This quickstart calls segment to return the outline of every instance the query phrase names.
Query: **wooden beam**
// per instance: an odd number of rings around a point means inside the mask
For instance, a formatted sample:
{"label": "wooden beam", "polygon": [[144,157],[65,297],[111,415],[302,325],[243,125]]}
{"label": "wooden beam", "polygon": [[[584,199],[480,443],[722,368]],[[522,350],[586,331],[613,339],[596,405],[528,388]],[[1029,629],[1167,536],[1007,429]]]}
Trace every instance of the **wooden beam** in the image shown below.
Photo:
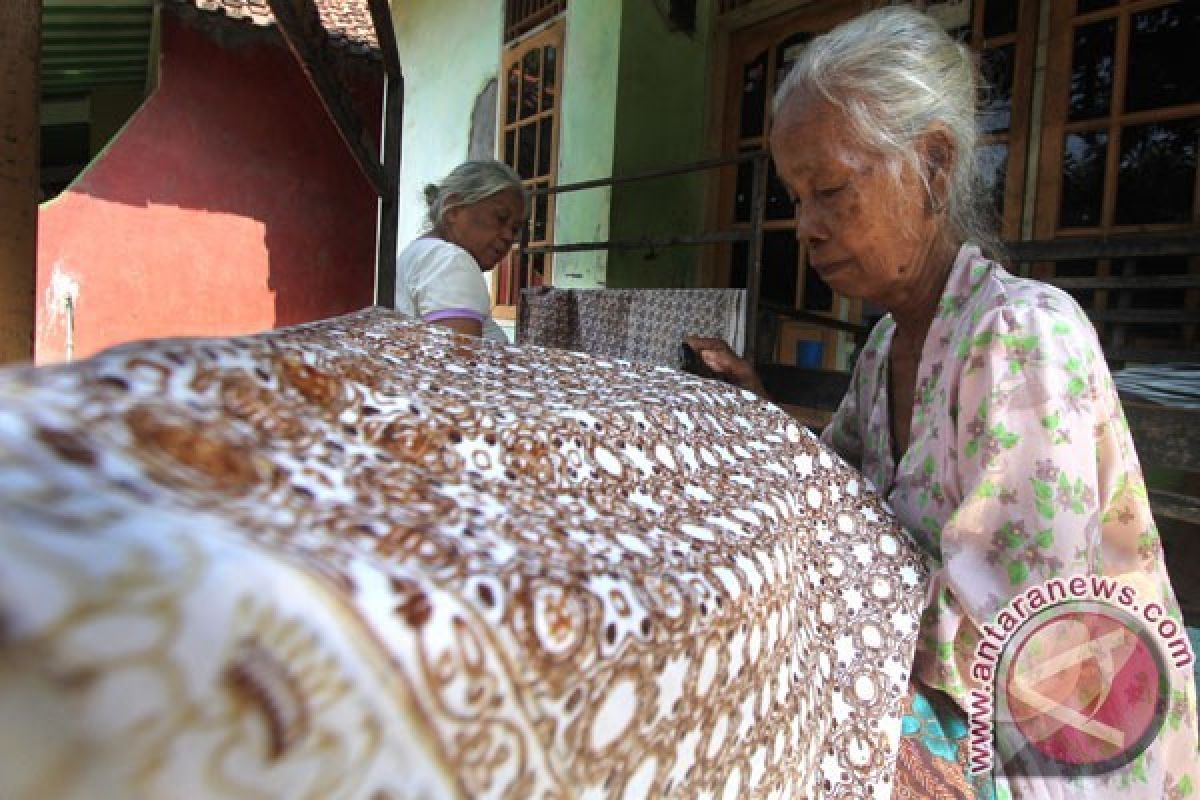
{"label": "wooden beam", "polygon": [[41,0],[4,0],[0,5],[0,363],[31,360],[33,352],[36,263],[36,247],[39,181],[39,75]]}
{"label": "wooden beam", "polygon": [[340,135],[345,142],[356,162],[378,196],[383,197],[395,192],[396,186],[389,186],[380,160],[374,151],[375,145],[354,109],[348,94],[340,84],[324,46],[327,36],[312,0],[269,0],[269,5],[284,39],[316,92]]}
{"label": "wooden beam", "polygon": [[401,160],[404,93],[403,75],[393,78],[386,74],[385,81],[383,148],[384,150],[383,165],[387,183],[393,189],[380,196],[380,201],[377,240],[378,244],[375,289],[375,304],[388,308],[394,307],[396,278],[395,273],[398,244],[398,221],[399,201],[397,189]]}
{"label": "wooden beam", "polygon": [[402,148],[402,130],[404,103],[404,80],[398,53],[396,36],[388,0],[367,0],[382,56],[385,70],[384,109],[382,158],[385,182],[389,190],[380,196],[377,238],[378,245],[376,266],[375,301],[377,305],[390,308],[394,306],[395,288],[395,265],[398,248],[398,217],[399,205],[398,190]]}
{"label": "wooden beam", "polygon": [[1182,255],[1187,256],[1200,254],[1200,232],[1136,234],[1116,236],[1104,239],[1084,238],[1063,238],[1052,240],[1005,242],[1012,262],[1055,261],[1098,258],[1105,259]]}
{"label": "wooden beam", "polygon": [[377,40],[381,51],[386,73],[393,80],[402,78],[402,71],[397,48],[397,41],[388,0],[368,0],[368,4],[374,25]]}

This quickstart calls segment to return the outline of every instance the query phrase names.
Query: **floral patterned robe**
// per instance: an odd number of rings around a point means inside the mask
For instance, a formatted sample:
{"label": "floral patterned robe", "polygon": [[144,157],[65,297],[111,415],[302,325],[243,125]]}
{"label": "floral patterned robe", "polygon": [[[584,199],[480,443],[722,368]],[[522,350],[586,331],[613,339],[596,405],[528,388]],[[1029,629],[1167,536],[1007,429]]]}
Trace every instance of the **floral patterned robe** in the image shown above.
{"label": "floral patterned robe", "polygon": [[[969,244],[960,250],[924,344],[917,377],[909,447],[896,464],[892,455],[888,395],[888,355],[895,324],[889,314],[874,328],[856,366],[850,388],[822,438],[875,484],[931,561],[933,576],[913,672],[921,683],[945,692],[965,711],[973,681],[969,673],[980,631],[1015,595],[1052,577],[1085,574],[1110,575],[1135,588],[1140,599],[1158,599],[1183,629],[1133,444],[1095,331],[1077,303],[1057,288],[1012,276]],[[998,794],[1041,797],[1177,797],[1198,796],[1196,703],[1190,668],[1171,667],[1171,695],[1165,724],[1154,744],[1130,765],[1100,778],[1051,781],[996,775]]]}

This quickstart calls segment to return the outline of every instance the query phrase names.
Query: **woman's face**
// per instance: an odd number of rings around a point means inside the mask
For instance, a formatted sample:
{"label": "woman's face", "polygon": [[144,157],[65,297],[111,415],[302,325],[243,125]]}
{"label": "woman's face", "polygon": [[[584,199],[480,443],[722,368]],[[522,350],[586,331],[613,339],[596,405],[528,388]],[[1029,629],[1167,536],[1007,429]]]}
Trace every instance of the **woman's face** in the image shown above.
{"label": "woman's face", "polygon": [[770,149],[780,178],[796,205],[796,237],[806,249],[809,264],[834,291],[850,297],[864,298],[890,309],[904,298],[915,277],[926,271],[928,255],[939,234],[939,216],[932,213],[922,181],[908,167],[902,171],[899,181],[893,180],[883,157],[853,142],[845,116],[822,100],[801,100],[786,108],[776,121],[770,136]]}
{"label": "woman's face", "polygon": [[472,204],[450,208],[443,216],[442,232],[445,239],[467,250],[475,259],[483,272],[492,269],[511,249],[525,223],[525,212],[523,198],[516,191],[504,191]]}

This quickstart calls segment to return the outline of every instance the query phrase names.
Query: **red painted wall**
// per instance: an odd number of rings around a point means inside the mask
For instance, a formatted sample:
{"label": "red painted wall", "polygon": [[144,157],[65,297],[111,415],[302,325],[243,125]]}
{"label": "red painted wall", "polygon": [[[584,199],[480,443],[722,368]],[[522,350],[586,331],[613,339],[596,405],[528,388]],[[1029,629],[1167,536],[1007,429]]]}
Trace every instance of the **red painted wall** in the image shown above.
{"label": "red painted wall", "polygon": [[[42,207],[39,220],[35,361],[42,363],[84,357],[116,343],[146,337],[239,334],[336,315],[369,305],[373,299],[376,199],[298,65],[285,46],[257,37],[237,45],[219,45],[204,31],[164,13],[159,87],[70,189]],[[356,97],[381,97],[382,78],[354,88]],[[370,110],[370,127],[378,130],[379,102]]]}

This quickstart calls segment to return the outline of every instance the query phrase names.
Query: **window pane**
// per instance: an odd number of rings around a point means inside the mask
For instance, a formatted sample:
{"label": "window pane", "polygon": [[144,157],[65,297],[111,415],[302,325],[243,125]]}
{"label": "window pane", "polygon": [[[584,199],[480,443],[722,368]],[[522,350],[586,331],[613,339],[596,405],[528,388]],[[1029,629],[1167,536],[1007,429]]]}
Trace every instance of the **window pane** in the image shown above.
{"label": "window pane", "polygon": [[1018,15],[1018,0],[986,0],[984,5],[983,34],[986,39],[1016,32],[1017,27]]}
{"label": "window pane", "polygon": [[994,210],[998,218],[1002,213],[1008,161],[1008,145],[1004,143],[995,143],[978,147],[976,153],[982,179],[992,200]]}
{"label": "window pane", "polygon": [[834,295],[832,291],[813,269],[807,269],[805,275],[805,283],[803,299],[803,309],[811,311],[832,311]]}
{"label": "window pane", "polygon": [[517,171],[520,177],[527,180],[534,177],[534,171],[536,144],[536,123],[529,123],[519,127]]}
{"label": "window pane", "polygon": [[542,91],[542,110],[548,110],[554,108],[557,82],[557,55],[555,46],[548,46],[543,49],[544,69]]}
{"label": "window pane", "polygon": [[729,284],[730,288],[747,288],[748,282],[749,243],[744,241],[733,242],[731,250],[731,260]]}
{"label": "window pane", "polygon": [[507,125],[516,122],[517,105],[517,101],[520,91],[520,67],[518,63],[514,63],[508,72],[507,81],[507,89],[505,119]]}
{"label": "window pane", "polygon": [[740,107],[739,136],[743,138],[761,136],[764,131],[766,100],[766,83],[767,51],[764,51],[744,67]]}
{"label": "window pane", "polygon": [[778,87],[785,79],[793,63],[797,60],[805,45],[812,38],[812,34],[805,32],[797,32],[782,41],[778,47],[776,55],[776,72],[774,86]]}
{"label": "window pane", "polygon": [[1112,19],[1077,28],[1074,38],[1070,92],[1069,120],[1080,120],[1106,116],[1110,110],[1113,79],[1114,49],[1116,22]]}
{"label": "window pane", "polygon": [[1083,14],[1102,9],[1113,7],[1118,4],[1118,0],[1077,0],[1077,14]]}
{"label": "window pane", "polygon": [[549,116],[542,118],[539,123],[540,128],[538,158],[538,170],[537,175],[541,177],[549,175],[551,171],[551,166],[553,126],[553,118]]}
{"label": "window pane", "polygon": [[734,209],[734,219],[738,222],[749,222],[751,218],[754,162],[747,161],[737,164]]}
{"label": "window pane", "polygon": [[523,79],[521,97],[521,115],[523,119],[537,113],[539,108],[540,80],[540,49],[534,49],[526,53],[523,59]]}
{"label": "window pane", "polygon": [[545,254],[537,254],[532,256],[527,283],[528,286],[542,286],[546,284],[545,263]]}
{"label": "window pane", "polygon": [[[544,241],[547,237],[547,227],[549,195],[539,195],[534,199],[532,240],[539,241]],[[539,184],[540,188],[546,186],[546,184]]]}
{"label": "window pane", "polygon": [[982,129],[985,133],[997,133],[1009,130],[1011,117],[1015,45],[1009,45],[988,49],[983,53],[982,70],[985,87],[984,101],[980,110],[980,121]]}
{"label": "window pane", "polygon": [[1115,221],[1119,224],[1163,223],[1179,223],[1192,221],[1197,162],[1197,137],[1200,133],[1200,117],[1160,122],[1122,128]]}
{"label": "window pane", "polygon": [[1064,144],[1062,193],[1059,219],[1061,227],[1095,226],[1101,223],[1101,216],[1105,161],[1107,145],[1107,134],[1103,132],[1086,132],[1066,135]]}
{"label": "window pane", "polygon": [[515,132],[510,130],[505,133],[504,158],[505,163],[515,167]]}
{"label": "window pane", "polygon": [[773,159],[769,159],[767,190],[765,213],[765,218],[769,220],[788,220],[794,217],[794,205],[789,196],[786,189],[780,180],[776,171]]}
{"label": "window pane", "polygon": [[1129,71],[1126,93],[1126,110],[1135,111],[1200,101],[1200,71],[1196,65],[1195,50],[1200,41],[1200,3],[1169,5],[1133,15],[1129,49]]}
{"label": "window pane", "polygon": [[782,305],[790,308],[794,307],[797,284],[798,246],[793,230],[768,231],[763,234],[763,245],[761,286],[761,297],[764,302]]}

